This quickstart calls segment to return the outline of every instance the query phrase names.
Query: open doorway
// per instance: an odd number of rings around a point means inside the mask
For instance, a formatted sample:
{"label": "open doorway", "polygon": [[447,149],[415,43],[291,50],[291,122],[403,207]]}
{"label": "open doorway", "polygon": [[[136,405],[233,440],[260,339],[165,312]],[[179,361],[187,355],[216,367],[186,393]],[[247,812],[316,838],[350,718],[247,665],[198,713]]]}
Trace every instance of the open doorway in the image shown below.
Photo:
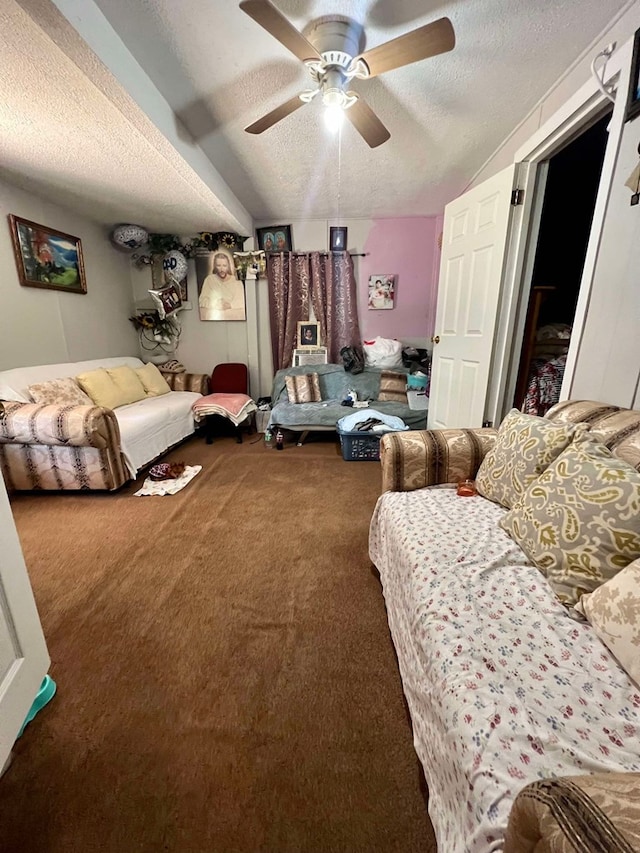
{"label": "open doorway", "polygon": [[515,407],[530,414],[543,415],[559,399],[597,195],[608,138],[607,131],[611,110],[549,159],[528,303],[513,403]]}

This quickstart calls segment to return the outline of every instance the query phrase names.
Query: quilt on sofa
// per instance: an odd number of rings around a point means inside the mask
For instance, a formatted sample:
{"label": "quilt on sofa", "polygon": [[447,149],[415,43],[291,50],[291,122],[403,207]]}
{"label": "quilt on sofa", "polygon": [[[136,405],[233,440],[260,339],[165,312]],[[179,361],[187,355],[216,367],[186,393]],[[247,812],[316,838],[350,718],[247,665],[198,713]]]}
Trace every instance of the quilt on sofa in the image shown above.
{"label": "quilt on sofa", "polygon": [[502,850],[509,814],[516,795],[526,784],[542,779],[608,771],[640,772],[640,692],[588,626],[574,621],[556,599],[543,576],[497,524],[505,509],[480,497],[460,498],[450,486],[387,494],[378,503],[371,522],[370,557],[380,572],[391,630],[413,724],[414,741],[429,787],[429,809],[440,850],[450,853],[485,853]]}

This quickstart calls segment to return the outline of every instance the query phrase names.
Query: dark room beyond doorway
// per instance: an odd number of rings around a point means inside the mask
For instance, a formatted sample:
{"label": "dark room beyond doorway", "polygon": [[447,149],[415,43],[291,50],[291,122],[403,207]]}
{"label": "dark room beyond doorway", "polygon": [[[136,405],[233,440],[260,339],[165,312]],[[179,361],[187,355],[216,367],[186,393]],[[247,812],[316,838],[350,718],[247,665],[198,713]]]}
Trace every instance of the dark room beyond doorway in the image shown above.
{"label": "dark room beyond doorway", "polygon": [[607,132],[610,116],[610,111],[551,158],[549,162],[522,347],[514,400],[514,406],[530,414],[543,415],[559,398],[576,308],[592,221],[608,136]]}

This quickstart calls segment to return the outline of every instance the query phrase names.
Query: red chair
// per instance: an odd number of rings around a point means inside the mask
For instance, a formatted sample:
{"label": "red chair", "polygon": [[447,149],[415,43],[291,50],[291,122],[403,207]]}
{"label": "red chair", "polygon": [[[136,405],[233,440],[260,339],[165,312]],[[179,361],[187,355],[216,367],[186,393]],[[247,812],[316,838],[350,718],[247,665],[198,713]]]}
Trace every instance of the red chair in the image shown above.
{"label": "red chair", "polygon": [[[250,433],[253,429],[254,412],[257,407],[248,394],[248,370],[246,365],[241,363],[225,363],[216,365],[211,375],[210,384],[210,394],[198,401],[198,406],[207,405],[215,409],[215,413],[206,414],[205,431],[207,445],[212,443],[217,426],[225,419],[233,423],[236,435],[237,443],[242,443],[241,429],[248,426]],[[233,409],[227,412],[224,411],[229,405],[229,399],[226,395],[240,395],[244,400],[235,400]]]}
{"label": "red chair", "polygon": [[248,370],[246,365],[241,363],[226,363],[217,365],[212,372],[210,383],[210,393],[237,393],[248,394]]}

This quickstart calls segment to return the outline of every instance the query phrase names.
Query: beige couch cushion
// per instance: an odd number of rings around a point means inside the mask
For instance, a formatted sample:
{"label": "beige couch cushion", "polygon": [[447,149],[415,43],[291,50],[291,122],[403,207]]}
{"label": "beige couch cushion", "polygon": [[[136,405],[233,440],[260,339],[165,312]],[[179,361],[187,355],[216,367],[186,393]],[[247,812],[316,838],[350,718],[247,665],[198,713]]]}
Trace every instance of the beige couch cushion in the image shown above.
{"label": "beige couch cushion", "polygon": [[479,494],[508,508],[512,507],[522,496],[530,484],[535,481],[571,442],[577,430],[584,431],[586,427],[573,424],[554,424],[544,418],[528,415],[513,409],[505,417],[499,428],[494,446],[485,456],[476,474],[476,484]]}
{"label": "beige couch cushion", "polygon": [[640,411],[625,409],[592,401],[565,401],[555,405],[545,416],[555,422],[579,422],[588,424],[592,434],[617,456],[626,461],[640,471]]}
{"label": "beige couch cushion", "polygon": [[289,402],[296,403],[321,402],[322,398],[319,385],[318,373],[309,373],[304,375],[287,376],[285,379]]}
{"label": "beige couch cushion", "polygon": [[500,525],[520,546],[527,555],[543,572],[562,603],[568,606],[575,605],[580,596],[593,591],[640,555],[640,475],[631,465],[619,459],[587,433],[581,433],[574,441],[525,492],[523,496],[500,521]]}
{"label": "beige couch cushion", "polygon": [[407,375],[392,371],[382,371],[380,379],[380,390],[378,398],[381,401],[393,401],[408,404],[406,389],[407,385]]}
{"label": "beige couch cushion", "polygon": [[107,368],[107,372],[118,387],[126,403],[122,403],[121,405],[133,403],[146,397],[146,390],[136,372],[129,365],[124,365],[114,368]]}
{"label": "beige couch cushion", "polygon": [[106,408],[114,409],[129,402],[126,397],[110,375],[105,369],[98,369],[79,374],[76,379],[81,388],[86,392],[96,405]]}
{"label": "beige couch cushion", "polygon": [[592,593],[582,596],[575,608],[586,617],[601,640],[609,649],[632,679],[640,686],[640,560],[635,560]]}
{"label": "beige couch cushion", "polygon": [[35,403],[47,405],[93,405],[93,401],[79,386],[75,379],[69,377],[46,381],[28,386],[28,391]]}
{"label": "beige couch cushion", "polygon": [[146,396],[157,397],[168,393],[172,390],[169,385],[156,366],[152,363],[148,363],[141,368],[136,369],[135,372],[144,387]]}

